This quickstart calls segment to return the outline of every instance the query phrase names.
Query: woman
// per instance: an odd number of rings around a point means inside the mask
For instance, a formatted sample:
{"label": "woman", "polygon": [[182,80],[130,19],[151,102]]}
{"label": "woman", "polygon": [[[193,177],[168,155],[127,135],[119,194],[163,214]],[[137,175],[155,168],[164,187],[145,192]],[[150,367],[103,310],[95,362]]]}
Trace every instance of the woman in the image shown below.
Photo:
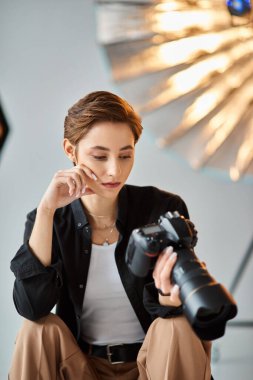
{"label": "woman", "polygon": [[[14,288],[14,302],[17,310],[25,319],[17,339],[11,368],[9,376],[10,380],[59,379],[124,379],[180,380],[187,379],[210,380],[210,345],[198,339],[183,316],[178,286],[170,283],[170,275],[177,256],[169,246],[158,258],[154,271],[144,279],[136,278],[129,270],[125,262],[125,252],[132,229],[158,220],[159,216],[167,211],[177,211],[188,218],[188,212],[185,204],[179,196],[151,187],[138,187],[125,184],[134,163],[135,145],[141,134],[142,128],[140,118],[126,101],[109,92],[99,91],[87,95],[70,108],[66,118],[63,144],[65,153],[74,165],[71,169],[59,170],[54,176],[36,210],[28,214],[23,244],[12,261],[11,268],[16,277]],[[49,313],[56,304],[56,315]]]}

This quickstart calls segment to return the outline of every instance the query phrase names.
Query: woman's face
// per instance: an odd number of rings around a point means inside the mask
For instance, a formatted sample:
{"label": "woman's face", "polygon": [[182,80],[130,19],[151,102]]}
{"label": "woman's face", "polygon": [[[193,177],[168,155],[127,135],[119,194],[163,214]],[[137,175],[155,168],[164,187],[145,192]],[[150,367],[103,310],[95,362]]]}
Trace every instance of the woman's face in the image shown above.
{"label": "woman's face", "polygon": [[135,147],[134,136],[130,128],[126,123],[116,122],[102,122],[94,125],[88,133],[77,145],[76,154],[77,164],[82,164],[91,169],[98,179],[95,181],[89,181],[89,185],[96,194],[106,197],[115,197],[119,192],[125,183],[131,171],[134,161],[134,155]]}

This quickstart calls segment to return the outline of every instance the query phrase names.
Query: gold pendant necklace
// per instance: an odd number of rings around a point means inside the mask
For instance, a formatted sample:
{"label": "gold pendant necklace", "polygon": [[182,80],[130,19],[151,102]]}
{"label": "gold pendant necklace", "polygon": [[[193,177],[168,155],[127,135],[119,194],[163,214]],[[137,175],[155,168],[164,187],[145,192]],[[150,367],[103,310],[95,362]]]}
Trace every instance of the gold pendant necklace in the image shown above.
{"label": "gold pendant necklace", "polygon": [[[107,235],[102,243],[99,243],[103,246],[108,246],[110,244],[109,239],[114,230],[116,223],[116,219],[113,224],[110,226],[106,226],[105,223],[103,228],[96,227],[92,227],[95,229],[99,231],[104,230],[110,229]],[[108,215],[98,215],[91,213],[87,211],[87,214],[91,216],[95,219],[96,218],[100,219],[104,218],[108,218],[110,216]]]}
{"label": "gold pendant necklace", "polygon": [[107,246],[111,243],[109,243],[109,238],[113,231],[115,227],[115,221],[114,223],[111,227],[111,229],[108,234],[103,243],[102,244],[103,246]]}

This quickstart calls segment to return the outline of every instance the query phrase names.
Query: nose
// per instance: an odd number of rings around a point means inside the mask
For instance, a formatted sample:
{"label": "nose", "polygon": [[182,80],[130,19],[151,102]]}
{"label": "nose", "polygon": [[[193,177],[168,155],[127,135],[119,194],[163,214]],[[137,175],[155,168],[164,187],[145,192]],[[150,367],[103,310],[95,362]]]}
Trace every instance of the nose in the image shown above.
{"label": "nose", "polygon": [[108,164],[107,172],[108,176],[115,178],[119,177],[119,176],[121,173],[121,167],[120,163],[117,159],[113,159],[109,161]]}

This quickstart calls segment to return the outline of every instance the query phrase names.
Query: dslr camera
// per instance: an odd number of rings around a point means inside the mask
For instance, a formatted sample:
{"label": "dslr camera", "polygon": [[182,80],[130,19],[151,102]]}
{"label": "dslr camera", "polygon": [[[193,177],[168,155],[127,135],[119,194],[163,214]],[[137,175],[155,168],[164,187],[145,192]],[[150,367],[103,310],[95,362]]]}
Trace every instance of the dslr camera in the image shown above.
{"label": "dslr camera", "polygon": [[204,266],[195,254],[193,249],[197,242],[197,232],[193,223],[176,211],[166,213],[159,218],[158,223],[149,224],[137,229],[133,230],[130,237],[125,257],[127,265],[133,274],[138,277],[145,277],[154,266],[158,256],[165,247],[172,246],[177,253],[177,260],[173,268],[171,281],[179,286],[180,290],[180,298],[182,302],[183,311],[193,329],[201,339],[211,340],[216,339],[224,335],[226,322],[237,314],[237,307],[233,298],[223,285],[219,284],[208,272]]}

